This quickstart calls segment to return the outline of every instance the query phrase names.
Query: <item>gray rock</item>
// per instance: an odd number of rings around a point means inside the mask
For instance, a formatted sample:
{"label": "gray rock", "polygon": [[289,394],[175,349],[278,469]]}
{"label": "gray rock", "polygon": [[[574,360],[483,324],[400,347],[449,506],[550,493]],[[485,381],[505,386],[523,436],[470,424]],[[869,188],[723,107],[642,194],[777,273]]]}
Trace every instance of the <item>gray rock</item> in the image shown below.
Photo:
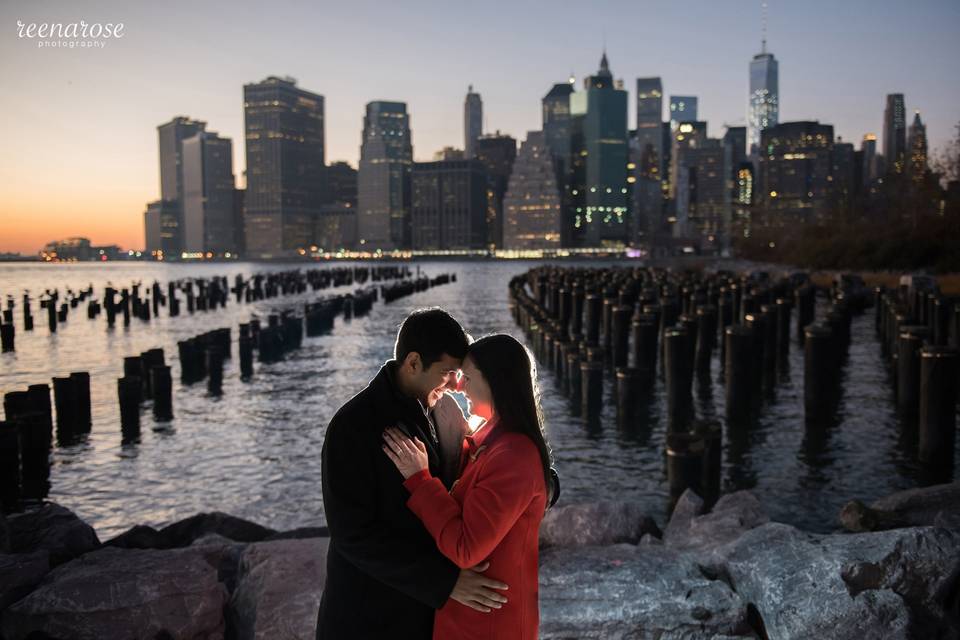
{"label": "gray rock", "polygon": [[120,638],[165,638],[191,640],[222,639],[224,634],[223,608],[227,601],[226,588],[216,580],[219,553],[210,547],[170,550],[132,550],[108,547],[86,554],[51,571],[38,588],[5,611],[2,623],[2,635],[10,640],[20,640],[34,633],[60,638],[89,639]]}
{"label": "gray rock", "polygon": [[838,640],[862,640],[866,638],[957,637],[926,635],[928,629],[948,630],[953,625],[946,601],[960,574],[960,535],[941,529],[927,528],[854,535],[810,535],[785,524],[771,523],[754,528],[728,544],[699,552],[705,574],[711,574],[730,585],[744,601],[755,607],[770,638],[786,640],[827,637]]}
{"label": "gray rock", "polygon": [[725,583],[705,577],[692,559],[685,554],[661,547],[648,547],[619,544],[602,547],[558,548],[548,549],[541,554],[540,576],[540,639],[558,639],[572,638],[616,640],[659,640],[720,637],[755,638],[747,620],[747,611],[744,603]]}
{"label": "gray rock", "polygon": [[839,517],[840,523],[845,529],[855,532],[874,531],[913,526],[926,526],[933,525],[939,516],[942,522],[955,522],[960,516],[960,481],[951,483],[911,489],[894,493],[879,499],[867,506],[858,500],[849,501],[841,510]]}
{"label": "gray rock", "polygon": [[41,507],[35,510],[8,516],[6,519],[10,535],[10,550],[14,553],[27,553],[39,550],[49,551],[51,564],[55,566],[100,547],[100,542],[93,528],[84,522],[71,511],[55,503],[46,503]]}
{"label": "gray rock", "polygon": [[677,549],[702,549],[723,544],[736,539],[744,533],[769,521],[769,517],[756,497],[750,491],[740,491],[722,496],[708,514],[698,515],[703,502],[691,490],[687,490],[681,497],[668,525],[664,538],[665,546]]}
{"label": "gray rock", "polygon": [[663,539],[666,540],[680,535],[680,532],[687,530],[694,518],[702,514],[704,510],[704,502],[693,490],[688,489],[682,493],[673,510],[670,519],[664,531]]}
{"label": "gray rock", "polygon": [[216,579],[220,553],[211,547],[163,550],[121,549],[106,547],[86,554],[50,572],[37,589],[4,612],[2,627],[4,637],[17,640],[38,632],[58,638],[180,638],[193,640],[223,638],[224,630],[223,608],[227,601],[227,590]]}
{"label": "gray rock", "polygon": [[0,554],[0,611],[29,593],[43,578],[50,570],[49,552],[42,550],[26,554]]}
{"label": "gray rock", "polygon": [[647,533],[658,537],[662,535],[654,520],[643,512],[637,504],[626,502],[597,502],[569,505],[553,508],[547,511],[540,526],[539,539],[540,548],[628,543],[635,544]]}
{"label": "gray rock", "polygon": [[208,533],[194,540],[190,546],[194,547],[199,546],[207,546],[211,545],[216,546],[235,546],[233,545],[245,546],[246,543],[240,543],[238,542],[216,533]]}
{"label": "gray rock", "polygon": [[231,599],[228,615],[233,636],[240,640],[292,640],[296,639],[311,640],[315,637],[316,618],[325,579],[326,560],[329,538],[319,537],[306,539],[287,539],[249,544],[242,553],[238,585]]}
{"label": "gray rock", "polygon": [[137,549],[163,549],[170,548],[169,544],[163,536],[154,528],[147,525],[135,525],[126,531],[111,539],[104,542],[104,546],[111,546],[120,548]]}
{"label": "gray rock", "polygon": [[263,541],[267,541],[283,539],[298,539],[324,537],[329,537],[329,529],[325,526],[318,526],[316,527],[301,527],[296,529],[275,533],[266,537]]}
{"label": "gray rock", "polygon": [[208,533],[217,533],[227,538],[241,542],[259,542],[277,531],[240,518],[219,512],[201,513],[169,525],[159,530],[159,534],[170,548],[188,547],[194,540]]}

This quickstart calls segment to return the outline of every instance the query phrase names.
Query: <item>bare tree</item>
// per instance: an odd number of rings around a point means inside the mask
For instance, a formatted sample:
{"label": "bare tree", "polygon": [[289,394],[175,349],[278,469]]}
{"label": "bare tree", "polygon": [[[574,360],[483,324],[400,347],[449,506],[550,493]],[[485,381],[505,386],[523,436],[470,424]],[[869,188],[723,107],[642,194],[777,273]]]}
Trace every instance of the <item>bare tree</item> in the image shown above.
{"label": "bare tree", "polygon": [[932,160],[931,164],[933,168],[941,177],[941,182],[944,186],[948,183],[952,181],[960,180],[960,122],[955,127],[957,132],[956,136],[953,140],[949,141],[945,147],[940,149]]}

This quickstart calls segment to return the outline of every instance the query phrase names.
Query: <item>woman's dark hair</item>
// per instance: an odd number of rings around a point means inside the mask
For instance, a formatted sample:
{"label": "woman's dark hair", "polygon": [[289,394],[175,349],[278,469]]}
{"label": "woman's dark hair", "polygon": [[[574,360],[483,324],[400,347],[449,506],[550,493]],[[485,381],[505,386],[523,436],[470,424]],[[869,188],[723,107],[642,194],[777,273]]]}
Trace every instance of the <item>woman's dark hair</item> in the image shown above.
{"label": "woman's dark hair", "polygon": [[506,429],[526,435],[533,441],[539,451],[549,503],[558,487],[554,487],[551,470],[551,454],[543,429],[543,418],[534,362],[526,348],[518,340],[507,334],[493,334],[479,339],[468,347],[467,355],[481,373],[491,390],[493,404],[499,420]]}
{"label": "woman's dark hair", "polygon": [[412,352],[419,353],[424,370],[441,359],[444,353],[455,358],[462,360],[466,353],[469,343],[469,338],[460,324],[445,311],[439,308],[417,309],[405,319],[398,332],[394,353],[395,359],[401,362]]}

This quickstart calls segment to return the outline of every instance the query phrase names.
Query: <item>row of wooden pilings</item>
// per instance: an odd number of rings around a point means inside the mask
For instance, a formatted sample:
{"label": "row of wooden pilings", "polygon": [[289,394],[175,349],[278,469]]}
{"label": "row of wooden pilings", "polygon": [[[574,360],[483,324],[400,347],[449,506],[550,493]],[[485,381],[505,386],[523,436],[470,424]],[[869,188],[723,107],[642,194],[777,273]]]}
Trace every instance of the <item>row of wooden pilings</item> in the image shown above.
{"label": "row of wooden pilings", "polygon": [[875,328],[884,361],[888,364],[893,382],[898,412],[908,435],[916,443],[918,459],[935,481],[947,482],[952,478],[956,435],[957,402],[960,396],[960,304],[935,290],[911,289],[906,287],[898,290],[875,289]]}
{"label": "row of wooden pilings", "polygon": [[[257,274],[247,278],[238,273],[231,288],[226,276],[184,279],[168,282],[165,287],[156,281],[148,288],[139,281],[119,290],[109,285],[105,287],[102,300],[93,299],[93,285],[76,293],[67,288],[67,302],[60,302],[59,289],[47,289],[39,305],[47,310],[49,331],[55,333],[59,324],[67,322],[69,311],[87,300],[87,318],[93,320],[105,314],[108,328],[116,326],[118,319],[128,328],[134,318],[147,322],[160,314],[160,307],[167,307],[170,318],[181,315],[182,294],[188,314],[212,311],[226,307],[230,293],[234,294],[237,303],[249,303],[335,287],[409,279],[413,273],[408,265],[383,265],[283,271]],[[4,351],[15,351],[14,297],[8,294],[0,322],[0,347]],[[30,293],[26,291],[22,296],[23,330],[34,330]]]}
{"label": "row of wooden pilings", "polygon": [[5,514],[21,510],[25,504],[35,504],[47,497],[50,487],[50,455],[54,433],[54,407],[56,411],[56,434],[58,443],[68,444],[92,428],[89,372],[75,372],[63,377],[53,377],[54,402],[51,406],[50,384],[32,384],[25,390],[12,391],[4,394],[4,420],[0,422],[0,507]]}
{"label": "row of wooden pilings", "polygon": [[[68,444],[91,430],[90,375],[84,371],[53,379],[54,403],[51,408],[49,384],[31,385],[27,390],[6,393],[4,397],[5,420],[0,422],[0,506],[6,514],[21,509],[23,504],[41,500],[49,494],[50,462],[55,408],[57,443]],[[246,380],[253,376],[254,351],[260,362],[266,364],[280,360],[289,351],[300,347],[304,336],[319,336],[332,330],[337,315],[347,320],[368,315],[379,298],[395,300],[411,293],[456,281],[456,274],[442,274],[433,278],[422,277],[399,283],[367,286],[351,293],[326,297],[304,305],[302,316],[291,309],[268,315],[265,327],[257,317],[239,325],[238,345],[241,379]],[[130,442],[139,437],[143,404],[150,400],[154,421],[163,423],[174,419],[172,366],[167,363],[163,349],[155,348],[123,359],[123,375],[116,380],[123,441]],[[177,342],[181,384],[187,387],[206,379],[208,395],[215,396],[222,394],[224,360],[231,359],[232,341],[230,328],[220,328]]]}
{"label": "row of wooden pilings", "polygon": [[[656,375],[663,377],[666,399],[667,439],[664,455],[673,498],[690,486],[712,501],[719,494],[722,429],[719,423],[695,417],[692,389],[695,378],[709,385],[711,360],[717,351],[725,390],[727,427],[748,430],[761,406],[762,397],[776,384],[778,371],[785,369],[792,339],[803,345],[805,356],[805,403],[808,429],[819,429],[824,416],[837,408],[839,374],[850,338],[851,305],[840,296],[816,323],[816,288],[803,281],[755,281],[724,273],[713,275],[679,274],[660,269],[622,268],[586,269],[547,266],[534,269],[510,282],[510,296],[515,320],[526,333],[538,361],[554,372],[574,414],[594,422],[601,412],[605,376],[611,379],[618,423],[637,422],[650,406]],[[796,329],[790,329],[796,308]]]}

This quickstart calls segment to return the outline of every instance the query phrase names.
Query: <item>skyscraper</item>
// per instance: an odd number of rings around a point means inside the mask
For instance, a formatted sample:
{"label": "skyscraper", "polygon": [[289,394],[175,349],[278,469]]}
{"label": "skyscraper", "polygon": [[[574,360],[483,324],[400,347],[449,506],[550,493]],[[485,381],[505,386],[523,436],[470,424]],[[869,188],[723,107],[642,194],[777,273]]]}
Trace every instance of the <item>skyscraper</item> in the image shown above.
{"label": "skyscraper", "polygon": [[661,79],[657,77],[637,78],[637,113],[636,130],[632,146],[632,163],[634,167],[633,199],[634,207],[632,238],[635,244],[640,243],[656,230],[660,222],[663,202],[661,183],[663,175],[665,156],[663,152],[662,117],[662,108],[663,96]]}
{"label": "skyscraper", "polygon": [[[725,161],[725,149],[721,139],[704,138],[689,146],[678,146],[680,171],[678,175],[676,225],[677,235],[693,239],[707,252],[718,253],[726,247],[730,224],[731,203],[728,168]],[[691,126],[693,123],[681,123],[681,128]]]}
{"label": "skyscraper", "polygon": [[861,145],[862,157],[862,178],[864,187],[868,187],[879,176],[877,164],[876,141],[876,134],[868,133],[863,136]]}
{"label": "skyscraper", "polygon": [[206,123],[183,116],[177,116],[167,123],[158,126],[161,201],[167,204],[152,209],[161,217],[156,222],[162,230],[161,237],[161,246],[156,248],[162,251],[165,260],[178,259],[183,249],[183,176],[182,145],[184,140],[205,129]]}
{"label": "skyscraper", "polygon": [[832,201],[834,210],[838,212],[851,212],[858,189],[855,180],[857,173],[855,148],[852,143],[844,142],[839,136],[833,145],[832,154],[832,167],[831,178]]}
{"label": "skyscraper", "polygon": [[902,174],[905,170],[906,142],[906,120],[904,94],[887,94],[886,99],[886,106],[884,116],[884,137],[883,142],[884,156],[888,173],[897,174]]}
{"label": "skyscraper", "polygon": [[571,170],[570,186],[572,199],[573,228],[570,233],[572,242],[582,247],[621,246],[627,242],[629,199],[627,177],[628,152],[627,105],[627,92],[622,89],[622,83],[615,83],[604,52],[597,73],[584,79],[584,90],[571,94],[570,99],[572,121],[571,135],[574,164]]}
{"label": "skyscraper", "polygon": [[358,172],[346,162],[340,161],[330,164],[327,168],[327,201],[334,203],[338,202],[350,204],[353,208],[357,206]]}
{"label": "skyscraper", "polygon": [[766,39],[764,35],[761,52],[755,55],[750,64],[750,85],[749,104],[747,117],[748,129],[748,152],[751,157],[756,159],[759,149],[762,131],[767,128],[778,124],[779,116],[778,63],[773,54],[766,51]]}
{"label": "skyscraper", "polygon": [[750,213],[750,206],[752,202],[752,187],[753,165],[748,159],[747,152],[747,131],[745,126],[728,126],[723,138],[724,163],[727,174],[731,210],[729,214],[729,224],[726,230],[726,240],[732,238],[734,234],[741,234],[749,231]]}
{"label": "skyscraper", "polygon": [[670,113],[670,127],[671,131],[676,131],[677,127],[680,122],[692,122],[697,120],[698,108],[698,98],[694,96],[671,96],[669,105]]}
{"label": "skyscraper", "polygon": [[778,124],[763,131],[761,135],[759,194],[756,200],[767,217],[767,224],[780,225],[798,221],[812,221],[825,216],[831,189],[833,127],[814,121],[797,121]]}
{"label": "skyscraper", "polygon": [[928,156],[926,128],[921,120],[919,111],[916,111],[914,119],[909,129],[909,134],[907,140],[907,151],[908,155],[907,172],[911,180],[916,183],[923,182],[928,166]]}
{"label": "skyscraper", "polygon": [[512,136],[497,133],[482,136],[476,140],[476,158],[483,164],[487,179],[486,193],[487,197],[486,224],[488,233],[487,244],[496,248],[503,247],[503,200],[507,187],[513,164],[517,154],[517,142]]}
{"label": "skyscraper", "polygon": [[558,170],[562,176],[565,172],[567,160],[570,153],[570,95],[575,91],[571,82],[556,83],[542,100],[542,128],[545,142],[555,160],[559,162]]}
{"label": "skyscraper", "polygon": [[[575,79],[571,76],[568,82],[556,83],[542,99],[542,130],[545,144],[549,150],[553,162],[556,178],[555,182],[563,200],[562,220],[573,220],[573,200],[569,187],[572,156],[571,146],[572,138],[570,104],[570,97],[573,92]],[[570,244],[569,236],[572,225],[568,224],[563,227],[565,246]]]}
{"label": "skyscraper", "polygon": [[449,250],[482,249],[487,241],[486,222],[486,178],[482,163],[475,159],[413,163],[411,177],[411,214],[412,248],[416,250]]}
{"label": "skyscraper", "polygon": [[405,102],[374,101],[367,104],[363,125],[363,133],[358,178],[358,237],[360,249],[369,251],[403,249],[410,246],[410,175],[412,163],[412,148],[409,121]]}
{"label": "skyscraper", "polygon": [[680,121],[671,136],[671,157],[669,178],[670,188],[670,194],[676,205],[681,197],[678,192],[678,183],[683,159],[681,155],[685,148],[695,148],[703,143],[707,137],[707,123],[703,121]]}
{"label": "skyscraper", "polygon": [[562,203],[561,192],[556,180],[552,151],[547,142],[545,133],[540,131],[530,131],[521,147],[513,166],[504,200],[504,249],[515,250],[557,249],[561,247],[561,211]]}
{"label": "skyscraper", "polygon": [[294,79],[271,76],[262,81],[244,86],[247,183],[244,218],[246,251],[249,257],[258,258],[290,257],[311,244],[314,220],[325,198],[324,172],[325,160],[324,123],[324,97],[298,88]]}
{"label": "skyscraper", "polygon": [[152,257],[158,260],[180,259],[181,254],[180,235],[181,227],[179,220],[178,200],[158,200],[147,204],[144,214],[145,240],[146,252]]}
{"label": "skyscraper", "polygon": [[464,108],[464,133],[465,139],[464,144],[465,156],[468,160],[476,156],[475,144],[477,139],[482,135],[482,102],[480,94],[473,92],[473,86],[470,85],[465,99]]}
{"label": "skyscraper", "polygon": [[212,254],[219,257],[227,253],[237,254],[234,214],[235,184],[232,166],[232,141],[228,138],[223,138],[212,132],[203,131],[183,141],[182,148],[183,167],[184,215],[183,234],[184,252],[196,254]]}

